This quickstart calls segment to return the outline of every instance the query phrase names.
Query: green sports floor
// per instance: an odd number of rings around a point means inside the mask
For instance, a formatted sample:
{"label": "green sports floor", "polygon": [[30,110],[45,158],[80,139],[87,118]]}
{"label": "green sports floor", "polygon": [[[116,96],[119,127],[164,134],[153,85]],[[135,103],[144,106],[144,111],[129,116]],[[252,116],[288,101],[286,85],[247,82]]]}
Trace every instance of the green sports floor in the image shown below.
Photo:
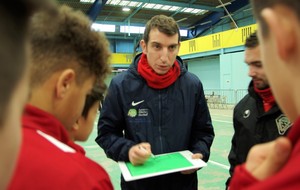
{"label": "green sports floor", "polygon": [[[211,154],[210,159],[207,166],[202,169],[198,171],[198,190],[218,190],[225,189],[225,183],[230,174],[228,174],[229,164],[227,158],[230,149],[231,143],[231,139],[233,134],[232,117],[232,109],[223,110],[219,109],[210,109],[212,119],[215,132],[215,138],[213,144],[211,148]],[[104,167],[110,176],[112,182],[115,190],[120,190],[120,171],[117,163],[110,159],[106,157],[102,149],[98,146],[94,140],[97,134],[97,124],[95,121],[95,126],[93,131],[90,137],[87,142],[80,143],[85,149],[88,157],[99,163],[100,165]]]}

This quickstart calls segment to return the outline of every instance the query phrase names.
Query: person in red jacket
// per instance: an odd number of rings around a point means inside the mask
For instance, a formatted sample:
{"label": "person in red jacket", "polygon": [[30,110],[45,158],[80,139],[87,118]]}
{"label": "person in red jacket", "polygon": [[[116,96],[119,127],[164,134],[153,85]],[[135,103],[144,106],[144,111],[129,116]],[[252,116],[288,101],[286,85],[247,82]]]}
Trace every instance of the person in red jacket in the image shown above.
{"label": "person in red jacket", "polygon": [[253,189],[257,190],[264,189],[299,189],[300,185],[300,171],[298,167],[300,160],[300,103],[299,99],[300,91],[299,85],[300,79],[300,0],[252,0],[252,6],[259,25],[259,37],[261,44],[261,50],[264,67],[275,97],[278,103],[291,122],[294,123],[287,137],[281,137],[274,141],[266,144],[258,145],[251,149],[245,164],[238,166],[235,170],[230,186],[230,190],[241,189]]}
{"label": "person in red jacket", "polygon": [[110,68],[108,62],[111,53],[110,53],[107,39],[104,35],[92,30],[90,20],[82,13],[65,6],[49,11],[42,11],[34,15],[31,20],[30,29],[31,60],[32,62],[30,69],[30,95],[28,103],[25,108],[22,120],[23,130],[23,140],[19,158],[15,174],[10,184],[9,189],[92,189],[110,190],[113,189],[109,176],[103,168],[95,162],[84,156],[77,148],[69,136],[67,131],[71,129],[73,125],[80,116],[85,102],[86,97],[91,91],[96,81],[100,83],[104,83],[104,79]]}
{"label": "person in red jacket", "polygon": [[21,145],[21,117],[28,94],[28,63],[27,59],[28,43],[27,32],[29,20],[32,14],[39,9],[48,7],[50,1],[30,0],[17,0],[13,1],[1,1],[0,5],[0,84],[1,93],[0,94],[0,174],[0,189],[6,189],[9,182],[13,174]]}

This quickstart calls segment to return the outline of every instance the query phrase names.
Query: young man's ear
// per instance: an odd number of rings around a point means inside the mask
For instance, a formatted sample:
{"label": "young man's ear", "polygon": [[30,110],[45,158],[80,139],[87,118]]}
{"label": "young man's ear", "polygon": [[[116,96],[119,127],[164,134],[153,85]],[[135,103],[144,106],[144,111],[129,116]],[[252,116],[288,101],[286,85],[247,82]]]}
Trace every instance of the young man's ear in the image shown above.
{"label": "young man's ear", "polygon": [[140,43],[141,49],[142,47],[142,52],[145,54],[147,54],[147,50],[146,43],[144,40],[141,40]]}
{"label": "young man's ear", "polygon": [[266,22],[270,31],[267,38],[273,38],[275,42],[274,45],[276,46],[277,52],[280,58],[284,60],[288,59],[296,52],[297,40],[297,32],[298,21],[295,14],[286,7],[284,6],[276,6],[278,7],[271,8],[267,8],[262,11],[262,16]]}
{"label": "young man's ear", "polygon": [[56,84],[56,97],[60,99],[64,98],[65,96],[68,92],[71,86],[75,81],[75,74],[74,70],[70,69],[66,69],[60,74]]}
{"label": "young man's ear", "polygon": [[79,126],[78,119],[75,123],[75,125],[74,123],[71,129],[73,131],[77,131],[79,128]]}

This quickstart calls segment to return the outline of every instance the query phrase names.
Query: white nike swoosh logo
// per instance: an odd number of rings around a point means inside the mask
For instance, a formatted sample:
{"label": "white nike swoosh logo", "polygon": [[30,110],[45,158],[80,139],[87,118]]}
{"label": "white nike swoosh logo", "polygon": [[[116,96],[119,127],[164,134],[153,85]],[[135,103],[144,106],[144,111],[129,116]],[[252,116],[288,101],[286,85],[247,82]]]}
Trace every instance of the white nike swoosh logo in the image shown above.
{"label": "white nike swoosh logo", "polygon": [[139,104],[144,102],[144,100],[137,102],[132,101],[132,106],[135,106]]}

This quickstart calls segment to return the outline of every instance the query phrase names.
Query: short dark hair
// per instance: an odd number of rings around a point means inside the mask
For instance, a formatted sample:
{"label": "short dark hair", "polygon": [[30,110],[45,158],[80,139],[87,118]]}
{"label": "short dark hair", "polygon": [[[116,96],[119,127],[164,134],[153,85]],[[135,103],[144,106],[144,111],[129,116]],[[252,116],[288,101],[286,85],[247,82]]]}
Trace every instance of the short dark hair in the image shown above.
{"label": "short dark hair", "polygon": [[[90,109],[94,104],[95,102],[100,101],[102,104],[102,102],[104,98],[104,91],[106,88],[106,84],[105,86],[101,86],[100,83],[96,83],[93,88],[91,94],[87,95],[85,102],[85,104],[82,113],[82,117],[84,117],[86,119],[88,115],[88,113]],[[100,104],[99,106],[99,111],[100,109]]]}
{"label": "short dark hair", "polygon": [[20,0],[10,1],[4,0],[0,2],[0,43],[1,41],[0,50],[0,87],[1,91],[0,96],[0,127],[1,127],[6,117],[8,104],[10,101],[11,95],[16,87],[23,74],[27,64],[26,45],[27,47],[27,32],[29,20],[31,15],[37,10],[48,6],[49,1],[31,0]]}
{"label": "short dark hair", "polygon": [[145,42],[147,44],[149,40],[149,34],[152,29],[156,28],[161,32],[169,36],[172,36],[178,34],[178,42],[180,42],[180,34],[179,27],[175,20],[171,17],[170,17],[163,15],[157,15],[153,17],[146,23],[145,31],[144,32],[143,39]]}
{"label": "short dark hair", "polygon": [[267,36],[269,34],[269,30],[264,20],[261,16],[261,11],[264,9],[269,7],[270,8],[276,5],[280,4],[288,7],[295,12],[295,13],[298,17],[299,21],[300,19],[300,1],[298,0],[251,0],[251,2],[254,14],[256,18],[260,23],[260,28],[262,31],[263,36]]}
{"label": "short dark hair", "polygon": [[250,34],[246,40],[245,45],[246,48],[254,48],[258,46],[259,45],[259,41],[257,36],[257,32],[255,31],[254,33]]}

